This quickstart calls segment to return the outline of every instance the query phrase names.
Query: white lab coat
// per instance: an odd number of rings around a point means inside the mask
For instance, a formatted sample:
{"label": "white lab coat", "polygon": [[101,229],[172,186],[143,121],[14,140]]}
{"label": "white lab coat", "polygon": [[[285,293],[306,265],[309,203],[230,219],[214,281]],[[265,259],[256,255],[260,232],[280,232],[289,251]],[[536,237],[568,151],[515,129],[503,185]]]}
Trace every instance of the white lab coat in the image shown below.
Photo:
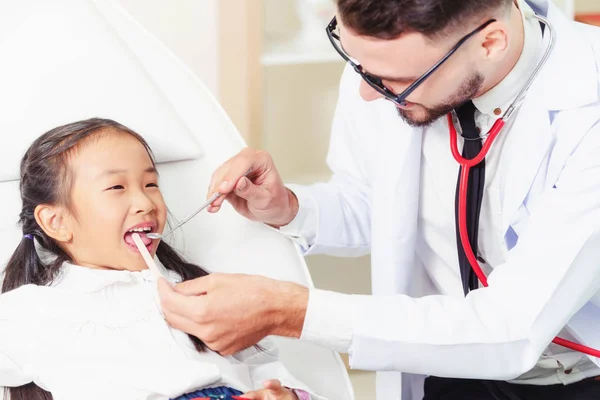
{"label": "white lab coat", "polygon": [[[600,288],[600,183],[600,110],[599,91],[600,29],[571,22],[551,2],[540,0],[530,0],[529,4],[541,15],[547,16],[557,31],[556,47],[547,65],[532,87],[511,130],[511,139],[502,156],[513,160],[501,192],[503,216],[502,225],[507,238],[518,236],[518,246],[513,244],[504,272],[522,265],[542,265],[549,271],[565,271],[569,265],[578,264],[585,272],[585,282],[562,282],[577,291],[583,289],[586,300],[578,304],[552,304],[552,315],[542,314],[537,317],[563,321],[582,343],[600,348],[600,311],[592,301],[584,305]],[[415,268],[419,183],[422,130],[402,123],[391,103],[382,100],[366,103],[358,95],[359,76],[348,67],[342,78],[338,105],[334,120],[328,163],[334,173],[332,184],[318,185],[302,189],[315,200],[319,207],[316,244],[309,250],[309,254],[323,253],[341,256],[357,256],[371,252],[372,258],[372,290],[376,296],[407,294],[417,297],[434,293],[424,270]],[[441,346],[430,359],[420,358],[418,347],[393,341],[395,324],[385,322],[393,319],[393,307],[382,306],[369,321],[358,322],[353,332],[351,362],[353,368],[379,371],[377,378],[377,399],[416,399],[422,388],[422,375],[437,365],[436,373],[452,375],[459,356],[468,359],[467,352]],[[478,367],[481,376],[511,379],[531,368],[545,347],[557,332],[527,332],[522,360],[483,363]],[[544,303],[552,302],[547,293],[536,293],[533,285],[528,289],[531,298],[544,297]],[[510,296],[506,296],[506,307],[518,310]],[[412,367],[411,374],[400,375],[404,364]],[[536,275],[519,277],[525,279],[544,279],[536,269]],[[497,280],[516,276],[505,272],[497,274]],[[548,242],[555,253],[541,251]],[[419,373],[415,360],[422,362],[423,368]],[[600,295],[596,304],[600,307]]]}

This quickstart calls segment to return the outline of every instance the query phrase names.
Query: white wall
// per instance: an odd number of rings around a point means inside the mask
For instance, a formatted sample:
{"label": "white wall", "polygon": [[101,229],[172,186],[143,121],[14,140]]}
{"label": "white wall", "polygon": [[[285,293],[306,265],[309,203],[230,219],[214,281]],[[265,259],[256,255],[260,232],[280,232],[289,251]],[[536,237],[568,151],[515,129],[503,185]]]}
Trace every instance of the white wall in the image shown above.
{"label": "white wall", "polygon": [[553,0],[556,4],[564,10],[570,17],[574,17],[574,13],[581,13],[600,12],[600,0]]}
{"label": "white wall", "polygon": [[[116,0],[123,6],[191,68],[219,99],[218,34],[218,6],[219,0]],[[574,3],[574,9],[578,12],[600,12],[600,0],[553,0],[559,5],[568,9],[572,8],[568,3]],[[275,21],[289,20],[291,18],[266,18]],[[282,2],[289,2],[289,0],[276,0],[275,4]],[[268,26],[267,31],[277,27]]]}
{"label": "white wall", "polygon": [[219,96],[218,73],[218,0],[118,0],[119,3],[177,56],[184,61],[201,80],[206,84],[213,94]]}
{"label": "white wall", "polygon": [[574,16],[574,1],[572,0],[553,0],[553,2],[561,8],[569,18],[573,18]]}
{"label": "white wall", "polygon": [[575,10],[578,12],[600,12],[600,0],[575,0]]}

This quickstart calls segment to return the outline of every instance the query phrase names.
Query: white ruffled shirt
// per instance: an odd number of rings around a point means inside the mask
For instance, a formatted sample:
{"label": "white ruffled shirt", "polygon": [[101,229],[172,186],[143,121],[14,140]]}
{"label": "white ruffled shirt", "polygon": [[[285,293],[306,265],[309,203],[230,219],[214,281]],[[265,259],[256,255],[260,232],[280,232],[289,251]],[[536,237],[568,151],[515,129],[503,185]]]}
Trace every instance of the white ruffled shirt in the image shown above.
{"label": "white ruffled shirt", "polygon": [[[49,287],[26,285],[0,296],[0,386],[19,386],[32,382],[52,393],[55,400],[95,399],[128,400],[138,399],[153,400],[173,398],[202,388],[228,386],[244,392],[261,388],[264,380],[279,379],[284,386],[311,392],[306,386],[294,378],[278,360],[277,348],[267,339],[261,342],[262,351],[250,348],[228,358],[210,351],[199,354],[186,334],[169,326],[164,318],[160,305],[156,282],[149,270],[139,272],[95,270],[65,263],[57,280]],[[156,263],[170,282],[181,281],[178,275],[165,269],[155,256]],[[311,393],[313,400],[323,398]]]}

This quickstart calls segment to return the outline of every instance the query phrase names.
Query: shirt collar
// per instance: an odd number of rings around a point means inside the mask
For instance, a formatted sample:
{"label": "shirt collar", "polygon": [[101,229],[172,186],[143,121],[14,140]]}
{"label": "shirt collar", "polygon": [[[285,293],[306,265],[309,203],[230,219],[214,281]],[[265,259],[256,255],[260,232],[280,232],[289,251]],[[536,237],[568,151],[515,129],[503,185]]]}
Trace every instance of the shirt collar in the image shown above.
{"label": "shirt collar", "polygon": [[514,100],[529,78],[535,69],[539,61],[541,53],[544,50],[542,44],[543,40],[541,27],[537,20],[528,16],[534,12],[528,4],[521,0],[519,0],[518,5],[523,22],[524,30],[524,46],[520,57],[515,66],[507,76],[498,84],[493,88],[481,96],[472,100],[477,109],[482,113],[493,118],[498,118],[502,116],[506,110]]}
{"label": "shirt collar", "polygon": [[[108,287],[119,283],[132,285],[143,282],[156,282],[156,279],[149,269],[138,271],[116,270],[98,270],[80,266],[66,261],[62,266],[60,273],[58,277],[51,286],[66,290],[89,293],[99,291]],[[172,271],[167,270],[155,255],[154,260],[163,277],[172,282],[177,282],[181,281],[180,277]]]}

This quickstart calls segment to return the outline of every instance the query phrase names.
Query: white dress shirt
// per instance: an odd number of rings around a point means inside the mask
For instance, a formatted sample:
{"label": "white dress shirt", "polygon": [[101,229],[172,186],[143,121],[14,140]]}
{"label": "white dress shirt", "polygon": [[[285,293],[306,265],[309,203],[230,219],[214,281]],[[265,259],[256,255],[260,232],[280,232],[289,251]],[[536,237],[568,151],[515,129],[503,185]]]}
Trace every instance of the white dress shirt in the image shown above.
{"label": "white dress shirt", "polygon": [[[0,296],[0,386],[19,386],[32,382],[52,393],[55,400],[96,399],[100,400],[167,399],[207,387],[228,386],[243,392],[261,388],[266,379],[279,379],[284,386],[310,391],[300,382],[293,378],[277,358],[277,350],[270,340],[261,341],[262,351],[250,348],[230,357],[224,357],[209,350],[199,354],[186,334],[169,326],[162,313],[155,279],[148,269],[140,272],[95,270],[65,263],[57,280],[48,287],[26,285]],[[166,270],[155,257],[161,273],[171,282],[181,281],[177,274]]]}
{"label": "white dress shirt", "polygon": [[[446,119],[433,124],[425,130],[423,137],[418,225],[417,260],[426,271],[441,295],[464,297],[458,264],[454,206],[459,166],[450,152]],[[502,221],[501,196],[507,166],[514,161],[501,156],[506,137],[510,132],[514,116],[495,141],[486,159],[486,179],[479,226],[479,248],[480,264],[485,274],[489,275],[495,266],[504,264],[508,255],[508,249],[501,226]],[[537,20],[523,18],[525,30],[525,41],[522,54],[514,68],[497,86],[473,101],[477,109],[475,118],[483,136],[506,110],[537,66],[544,48],[541,27]],[[348,351],[352,337],[353,315],[359,304],[349,304],[339,297],[325,291],[311,290],[309,304],[302,335],[302,339],[324,344],[342,352]],[[583,354],[552,344],[546,350],[535,368],[511,382],[542,385],[575,382],[588,377],[600,375],[600,370]],[[298,191],[299,213],[289,225],[281,228],[281,232],[293,238],[305,251],[312,246],[317,235],[318,211],[316,202],[303,191]],[[331,320],[331,310],[348,315]],[[561,332],[560,337],[573,340],[566,332]],[[460,124],[455,120],[455,126],[460,134]],[[459,150],[464,145],[459,134]],[[530,7],[523,2],[519,2],[520,7]],[[515,285],[523,285],[527,282],[515,282]]]}

